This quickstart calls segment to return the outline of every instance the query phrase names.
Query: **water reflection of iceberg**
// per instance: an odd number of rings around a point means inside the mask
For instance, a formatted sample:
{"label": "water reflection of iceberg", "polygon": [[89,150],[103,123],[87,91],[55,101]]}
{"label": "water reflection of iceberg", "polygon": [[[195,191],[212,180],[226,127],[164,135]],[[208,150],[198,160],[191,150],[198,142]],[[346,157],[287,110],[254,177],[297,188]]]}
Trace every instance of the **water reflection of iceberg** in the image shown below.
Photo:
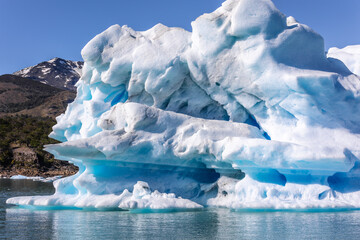
{"label": "water reflection of iceberg", "polygon": [[342,239],[356,239],[360,229],[358,224],[359,212],[332,212],[320,213],[292,212],[243,212],[239,213],[221,209],[193,212],[185,212],[165,214],[130,214],[125,212],[109,211],[105,212],[99,211],[35,211],[20,209],[7,209],[4,227],[5,232],[4,236],[10,239],[102,239],[180,239],[201,239],[210,237],[216,239],[263,239],[265,235],[267,239],[284,239],[288,238],[307,239]]}

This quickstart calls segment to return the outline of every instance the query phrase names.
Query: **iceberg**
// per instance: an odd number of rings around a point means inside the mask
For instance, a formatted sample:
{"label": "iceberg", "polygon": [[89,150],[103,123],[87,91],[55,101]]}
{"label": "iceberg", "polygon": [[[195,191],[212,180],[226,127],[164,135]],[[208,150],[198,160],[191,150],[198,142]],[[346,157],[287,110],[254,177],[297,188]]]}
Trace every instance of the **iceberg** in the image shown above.
{"label": "iceberg", "polygon": [[92,39],[81,51],[85,63],[82,76],[77,85],[77,97],[57,120],[50,137],[63,142],[44,147],[58,159],[69,161],[80,167],[76,175],[54,181],[56,193],[51,196],[19,197],[7,199],[8,204],[42,206],[130,210],[141,209],[196,209],[206,207],[250,208],[254,209],[360,208],[360,80],[356,63],[360,59],[352,48],[342,50],[330,49],[326,56],[323,38],[309,27],[283,15],[270,0],[227,0],[214,12],[202,15],[192,23],[192,32],[159,24],[146,31],[138,32],[126,26],[114,25]]}

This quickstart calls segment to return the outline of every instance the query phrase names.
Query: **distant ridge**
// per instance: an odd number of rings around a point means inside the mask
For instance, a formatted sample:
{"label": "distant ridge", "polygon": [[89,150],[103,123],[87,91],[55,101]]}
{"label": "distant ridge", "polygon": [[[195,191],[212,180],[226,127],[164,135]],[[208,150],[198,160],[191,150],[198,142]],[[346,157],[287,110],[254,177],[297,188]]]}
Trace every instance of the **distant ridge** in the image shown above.
{"label": "distant ridge", "polygon": [[75,97],[75,92],[54,87],[26,78],[21,77],[14,75],[7,74],[0,76],[0,117],[4,116],[21,115],[27,115],[37,117],[49,117],[53,118],[65,112],[68,103],[72,102]]}
{"label": "distant ridge", "polygon": [[75,84],[81,76],[82,68],[84,63],[80,61],[73,61],[67,60],[60,58],[54,58],[50,60],[42,62],[34,66],[28,67],[18,71],[12,74],[22,77],[29,78],[35,80],[48,85],[62,89],[68,89],[66,90],[76,91]]}

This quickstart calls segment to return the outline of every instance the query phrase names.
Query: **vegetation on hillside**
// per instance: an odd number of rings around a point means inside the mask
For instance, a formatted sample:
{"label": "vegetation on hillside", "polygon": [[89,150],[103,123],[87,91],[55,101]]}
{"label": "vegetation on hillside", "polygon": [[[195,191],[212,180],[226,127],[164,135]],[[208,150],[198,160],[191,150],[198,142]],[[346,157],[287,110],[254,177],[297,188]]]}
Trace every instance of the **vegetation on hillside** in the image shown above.
{"label": "vegetation on hillside", "polygon": [[19,116],[8,116],[0,118],[0,165],[4,168],[9,167],[14,164],[13,160],[12,151],[13,146],[24,146],[29,147],[35,151],[39,159],[41,165],[46,166],[51,164],[54,159],[52,155],[42,150],[45,144],[51,144],[59,142],[48,137],[52,127],[55,123],[54,119],[47,117],[32,117],[24,115]]}

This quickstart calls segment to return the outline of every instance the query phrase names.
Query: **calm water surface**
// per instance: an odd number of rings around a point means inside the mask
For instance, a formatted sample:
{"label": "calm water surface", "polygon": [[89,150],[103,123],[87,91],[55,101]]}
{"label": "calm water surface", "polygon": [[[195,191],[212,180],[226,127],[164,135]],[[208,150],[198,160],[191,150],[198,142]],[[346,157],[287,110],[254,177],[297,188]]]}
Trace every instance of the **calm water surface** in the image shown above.
{"label": "calm water surface", "polygon": [[138,214],[118,211],[91,211],[65,210],[37,211],[14,208],[5,204],[6,199],[13,196],[53,194],[54,190],[52,184],[36,182],[29,180],[14,180],[0,179],[0,239],[140,239],[278,239],[360,239],[360,211],[328,212],[236,212],[225,209],[211,209],[203,211],[191,212]]}

